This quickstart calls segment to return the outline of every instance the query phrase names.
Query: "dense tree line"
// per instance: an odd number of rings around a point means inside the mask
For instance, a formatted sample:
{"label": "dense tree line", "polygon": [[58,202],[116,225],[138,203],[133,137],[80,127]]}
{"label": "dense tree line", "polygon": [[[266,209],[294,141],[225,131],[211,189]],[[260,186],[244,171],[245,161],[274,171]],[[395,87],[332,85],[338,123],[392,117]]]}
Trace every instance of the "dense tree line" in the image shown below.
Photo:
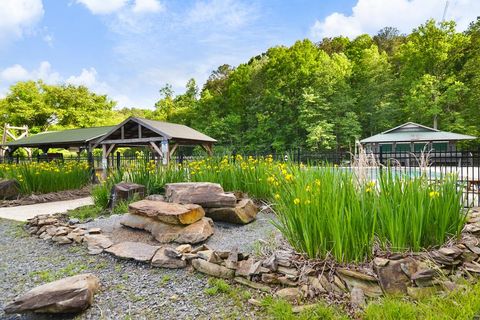
{"label": "dense tree line", "polygon": [[[185,94],[175,95],[169,84],[160,90],[162,96],[153,110],[131,109],[113,110],[114,103],[106,97],[84,92],[86,88],[67,86],[48,86],[40,82],[20,83],[12,87],[5,99],[0,100],[1,120],[44,129],[54,117],[56,126],[88,126],[116,122],[130,115],[134,115],[186,124],[218,139],[220,144],[244,151],[281,151],[298,147],[314,150],[349,149],[357,139],[377,133],[411,120],[431,127],[435,121],[440,129],[480,136],[480,20],[474,21],[465,32],[456,32],[454,22],[437,23],[431,19],[407,35],[400,34],[395,28],[383,28],[376,36],[362,35],[352,40],[344,37],[326,38],[317,43],[307,40],[298,41],[290,47],[274,47],[236,67],[223,65],[214,71],[200,90],[193,79],[188,81]],[[111,114],[107,118],[99,114]]]}

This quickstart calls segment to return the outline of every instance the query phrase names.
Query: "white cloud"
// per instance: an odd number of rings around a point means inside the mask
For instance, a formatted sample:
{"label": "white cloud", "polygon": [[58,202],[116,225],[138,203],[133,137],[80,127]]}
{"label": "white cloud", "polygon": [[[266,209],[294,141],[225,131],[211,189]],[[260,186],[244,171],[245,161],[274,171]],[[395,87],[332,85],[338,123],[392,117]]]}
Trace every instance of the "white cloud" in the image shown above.
{"label": "white cloud", "polygon": [[80,75],[76,76],[70,76],[66,81],[66,83],[78,86],[81,85],[89,87],[95,85],[96,81],[97,72],[95,68],[94,68],[87,69],[82,69]]}
{"label": "white cloud", "polygon": [[245,3],[239,0],[210,0],[206,1],[197,1],[193,7],[188,13],[185,21],[192,24],[201,23],[214,23],[222,25],[226,27],[239,27],[244,25],[249,21],[256,18],[254,5],[252,4]]}
{"label": "white cloud", "polygon": [[11,83],[19,81],[32,80],[36,80],[41,79],[48,83],[55,83],[60,82],[61,78],[58,72],[53,71],[49,62],[48,61],[44,61],[40,63],[38,68],[29,71],[22,66],[18,64],[8,67],[4,69],[0,72],[0,79]]}
{"label": "white cloud", "polygon": [[41,19],[44,13],[42,0],[2,0],[0,3],[0,41],[14,38],[13,39],[21,37],[25,33],[32,29]]}
{"label": "white cloud", "polygon": [[154,13],[158,12],[163,11],[164,7],[158,0],[91,0],[76,0],[76,2],[82,4],[87,7],[89,11],[94,14],[99,15],[106,15],[116,13],[120,13],[133,12],[134,14],[149,13]]}
{"label": "white cloud", "polygon": [[93,14],[109,14],[117,11],[121,9],[127,4],[128,0],[77,0],[77,3],[80,3],[87,7]]}
{"label": "white cloud", "polygon": [[[396,27],[402,32],[407,33],[427,20],[432,18],[440,22],[442,18],[446,2],[437,0],[358,0],[356,4],[352,9],[352,14],[348,15],[336,12],[331,14],[321,21],[317,20],[312,26],[310,31],[312,38],[317,39],[328,37],[341,35],[350,37],[354,37],[364,33],[374,34],[382,28],[388,26]],[[446,20],[456,20],[459,30],[464,30],[471,21],[475,20],[480,11],[480,1],[476,0],[454,0],[450,2],[445,16]]]}
{"label": "white cloud", "polygon": [[159,12],[165,9],[163,6],[159,1],[155,0],[136,0],[132,10],[135,14],[136,13]]}
{"label": "white cloud", "polygon": [[18,64],[16,64],[12,66],[5,69],[0,72],[0,78],[5,81],[10,82],[14,82],[28,79],[29,75],[29,73],[25,68]]}

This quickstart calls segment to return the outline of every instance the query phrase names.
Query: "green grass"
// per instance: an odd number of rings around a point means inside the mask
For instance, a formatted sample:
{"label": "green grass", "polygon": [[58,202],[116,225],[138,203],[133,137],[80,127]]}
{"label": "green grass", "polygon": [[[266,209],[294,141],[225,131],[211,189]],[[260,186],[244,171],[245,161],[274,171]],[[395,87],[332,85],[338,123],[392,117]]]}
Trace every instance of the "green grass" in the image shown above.
{"label": "green grass", "polygon": [[210,278],[208,281],[209,287],[204,290],[204,292],[208,295],[216,295],[220,293],[230,293],[232,290],[231,286],[226,282],[222,279]]}
{"label": "green grass", "polygon": [[266,314],[266,318],[276,320],[320,320],[349,319],[347,315],[337,307],[326,306],[324,303],[318,303],[314,306],[308,308],[298,313],[294,313],[292,305],[285,300],[268,297],[261,302]]}
{"label": "green grass", "polygon": [[469,285],[462,289],[456,290],[447,294],[431,296],[419,301],[415,302],[399,298],[385,298],[377,302],[370,303],[361,317],[366,320],[387,320],[426,319],[430,320],[443,319],[469,320],[480,317],[480,283],[473,285]]}
{"label": "green grass", "polygon": [[99,216],[102,215],[106,214],[106,211],[102,209],[102,208],[95,205],[89,205],[85,206],[79,207],[78,208],[70,210],[67,211],[68,215],[73,218],[76,218],[82,221],[90,218],[94,219]]}

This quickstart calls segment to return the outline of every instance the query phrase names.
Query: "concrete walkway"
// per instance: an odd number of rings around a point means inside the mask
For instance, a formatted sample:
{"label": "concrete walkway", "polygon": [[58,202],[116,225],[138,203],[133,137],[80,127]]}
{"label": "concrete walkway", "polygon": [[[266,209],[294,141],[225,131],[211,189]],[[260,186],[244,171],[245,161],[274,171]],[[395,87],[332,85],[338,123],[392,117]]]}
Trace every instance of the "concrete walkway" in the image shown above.
{"label": "concrete walkway", "polygon": [[65,212],[68,210],[74,209],[82,206],[89,205],[93,204],[93,199],[90,197],[81,198],[72,200],[60,201],[28,205],[12,207],[0,208],[0,218],[1,218],[19,221],[27,221],[27,219],[32,218],[37,215],[44,214],[51,214]]}

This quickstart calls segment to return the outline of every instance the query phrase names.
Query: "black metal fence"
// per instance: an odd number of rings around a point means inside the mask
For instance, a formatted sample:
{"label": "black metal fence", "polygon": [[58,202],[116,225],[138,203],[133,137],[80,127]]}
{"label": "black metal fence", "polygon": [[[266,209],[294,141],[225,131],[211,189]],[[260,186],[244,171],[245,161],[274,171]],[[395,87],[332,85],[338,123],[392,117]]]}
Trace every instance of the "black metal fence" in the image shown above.
{"label": "black metal fence", "polygon": [[[438,179],[447,174],[455,174],[464,189],[465,199],[465,204],[471,206],[480,206],[480,150],[470,151],[442,152],[413,152],[371,153],[361,156],[348,152],[330,152],[318,153],[306,152],[299,149],[293,151],[273,153],[266,152],[246,153],[233,153],[227,155],[235,157],[240,154],[243,158],[254,157],[263,157],[270,156],[276,160],[321,167],[327,165],[334,165],[341,168],[350,169],[359,163],[370,179],[375,180],[381,170],[388,167],[396,172],[410,176],[418,176],[424,174],[432,180]],[[115,169],[144,165],[155,158],[149,153],[128,156],[116,153],[110,155],[107,161],[108,168]],[[0,163],[24,163],[48,161],[66,161],[89,162],[88,158],[84,156],[61,157],[55,156],[31,157],[31,158],[16,156],[17,157],[0,158]],[[205,157],[201,155],[193,156],[185,156],[178,154],[171,162],[181,162],[201,159]],[[102,169],[102,155],[97,155],[90,159],[96,169]],[[219,154],[220,158],[226,154]]]}

